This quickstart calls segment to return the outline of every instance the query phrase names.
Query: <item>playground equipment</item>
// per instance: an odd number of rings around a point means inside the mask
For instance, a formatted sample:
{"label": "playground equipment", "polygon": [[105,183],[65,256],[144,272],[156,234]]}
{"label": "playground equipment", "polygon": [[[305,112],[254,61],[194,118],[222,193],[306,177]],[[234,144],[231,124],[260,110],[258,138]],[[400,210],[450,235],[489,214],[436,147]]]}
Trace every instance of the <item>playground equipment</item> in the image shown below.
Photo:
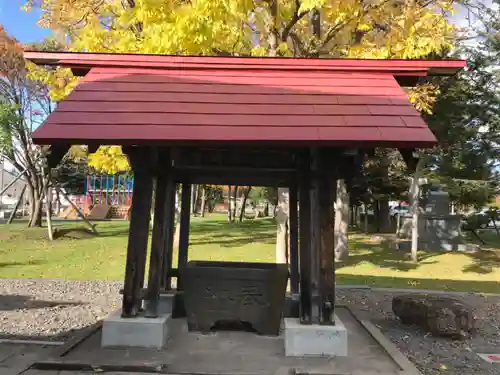
{"label": "playground equipment", "polygon": [[125,175],[89,175],[86,180],[85,193],[86,200],[85,205],[85,211],[88,216],[95,219],[114,218],[126,218],[130,206],[132,201],[132,196],[134,181],[133,177]]}
{"label": "playground equipment", "polygon": [[123,205],[130,206],[132,198],[132,194],[134,181],[133,177],[118,175],[103,175],[99,176],[91,175],[87,177],[85,190],[87,198],[92,205],[99,204],[105,204],[110,206],[115,205]]}

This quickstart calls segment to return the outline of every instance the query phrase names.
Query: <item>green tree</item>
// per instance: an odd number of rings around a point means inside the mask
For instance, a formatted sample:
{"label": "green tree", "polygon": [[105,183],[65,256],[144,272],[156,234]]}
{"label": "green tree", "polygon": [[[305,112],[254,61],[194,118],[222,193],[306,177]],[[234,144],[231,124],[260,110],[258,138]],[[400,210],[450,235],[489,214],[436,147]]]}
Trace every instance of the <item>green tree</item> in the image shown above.
{"label": "green tree", "polygon": [[52,103],[48,95],[48,88],[42,83],[29,79],[22,53],[22,46],[0,26],[0,72],[2,76],[0,80],[0,151],[19,172],[24,172],[31,207],[29,226],[40,226],[42,214],[42,201],[48,180],[44,163],[44,150],[34,145],[31,139],[31,132],[45,117],[52,109]]}
{"label": "green tree", "polygon": [[[482,22],[469,32],[475,36],[475,43],[461,42],[455,55],[468,57],[468,68],[454,77],[436,79],[434,83],[439,84],[441,93],[434,108],[434,114],[425,118],[439,141],[438,146],[429,151],[430,161],[427,166],[427,175],[430,180],[440,182],[450,194],[453,201],[459,206],[469,206],[482,207],[498,194],[499,179],[498,166],[500,155],[500,83],[498,71],[500,60],[500,12],[489,7],[480,7],[476,8]],[[494,0],[495,5],[500,5],[500,1]]]}

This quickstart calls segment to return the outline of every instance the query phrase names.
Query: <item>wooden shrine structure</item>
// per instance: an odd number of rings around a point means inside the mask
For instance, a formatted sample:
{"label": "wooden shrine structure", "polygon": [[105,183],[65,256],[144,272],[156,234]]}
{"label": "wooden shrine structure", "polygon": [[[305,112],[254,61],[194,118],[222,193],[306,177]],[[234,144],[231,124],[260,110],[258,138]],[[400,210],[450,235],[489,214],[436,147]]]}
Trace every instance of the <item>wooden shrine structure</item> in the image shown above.
{"label": "wooden shrine structure", "polygon": [[[290,272],[292,293],[300,293],[300,316],[302,324],[311,324],[313,320],[311,256],[318,255],[319,324],[334,324],[335,282],[332,211],[337,178],[349,179],[359,170],[364,154],[378,147],[399,148],[407,161],[412,162],[412,149],[433,146],[437,140],[410,102],[401,86],[411,86],[430,75],[453,75],[466,65],[464,61],[325,59],[212,57],[116,54],[26,52],[25,57],[36,64],[66,67],[82,78],[79,84],[34,133],[33,138],[37,144],[51,145],[52,153],[49,162],[53,168],[71,145],[82,144],[94,150],[101,145],[121,145],[129,158],[135,177],[123,296],[122,317],[135,317],[146,299],[146,316],[156,317],[160,292],[171,289],[171,278],[176,277],[188,261],[190,184],[199,183],[286,187],[290,189]],[[176,184],[182,184],[182,207],[178,266],[173,266],[174,199]],[[156,190],[148,285],[144,288],[150,215],[154,183]],[[311,223],[316,226],[318,241],[311,241]],[[316,189],[315,202],[311,202],[311,189]],[[181,291],[183,287],[181,278],[176,289]],[[311,217],[311,203],[317,208]]]}

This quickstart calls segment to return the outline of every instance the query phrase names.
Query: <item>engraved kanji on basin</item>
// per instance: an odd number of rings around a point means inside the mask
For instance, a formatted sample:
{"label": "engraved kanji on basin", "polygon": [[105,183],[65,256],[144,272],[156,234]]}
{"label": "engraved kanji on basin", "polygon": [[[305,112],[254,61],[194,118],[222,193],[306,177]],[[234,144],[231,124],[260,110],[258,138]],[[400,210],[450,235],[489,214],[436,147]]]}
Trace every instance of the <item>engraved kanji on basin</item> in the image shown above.
{"label": "engraved kanji on basin", "polygon": [[209,332],[218,322],[242,322],[250,324],[254,330],[263,335],[278,335],[281,323],[281,319],[288,277],[288,268],[286,264],[238,262],[191,261],[181,273],[182,280],[183,278],[185,306],[189,331]]}

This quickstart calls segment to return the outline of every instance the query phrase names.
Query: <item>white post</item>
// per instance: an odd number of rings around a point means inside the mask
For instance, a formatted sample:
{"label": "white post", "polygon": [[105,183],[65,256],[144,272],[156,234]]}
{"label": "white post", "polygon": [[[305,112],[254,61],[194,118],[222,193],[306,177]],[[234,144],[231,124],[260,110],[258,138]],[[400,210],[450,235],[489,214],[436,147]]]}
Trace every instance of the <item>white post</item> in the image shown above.
{"label": "white post", "polygon": [[344,179],[339,179],[337,182],[337,186],[335,210],[335,232],[334,241],[335,257],[337,261],[344,260],[348,257],[348,237],[349,215],[349,196]]}
{"label": "white post", "polygon": [[276,263],[287,263],[288,257],[288,236],[287,225],[289,214],[288,201],[289,203],[289,192],[287,188],[278,188],[278,207],[276,220],[277,222],[277,228],[276,251]]}
{"label": "white post", "polygon": [[[0,190],[3,191],[4,185],[4,167],[5,159],[2,154],[2,156],[0,156],[0,174],[1,172],[0,179]],[[0,197],[0,201],[2,198],[3,197]]]}
{"label": "white post", "polygon": [[418,251],[418,225],[420,209],[419,204],[419,199],[420,189],[419,182],[420,178],[421,170],[424,164],[424,157],[421,157],[418,161],[415,169],[414,176],[411,180],[410,187],[410,211],[412,216],[411,255],[411,259],[416,262],[418,259],[417,253]]}
{"label": "white post", "polygon": [[[50,168],[47,170],[49,171],[46,180],[46,190],[45,194],[46,202],[46,218],[48,233],[49,240],[51,241],[55,238],[53,238],[52,217],[52,187],[50,184]],[[42,204],[43,206],[43,202],[42,200]]]}

